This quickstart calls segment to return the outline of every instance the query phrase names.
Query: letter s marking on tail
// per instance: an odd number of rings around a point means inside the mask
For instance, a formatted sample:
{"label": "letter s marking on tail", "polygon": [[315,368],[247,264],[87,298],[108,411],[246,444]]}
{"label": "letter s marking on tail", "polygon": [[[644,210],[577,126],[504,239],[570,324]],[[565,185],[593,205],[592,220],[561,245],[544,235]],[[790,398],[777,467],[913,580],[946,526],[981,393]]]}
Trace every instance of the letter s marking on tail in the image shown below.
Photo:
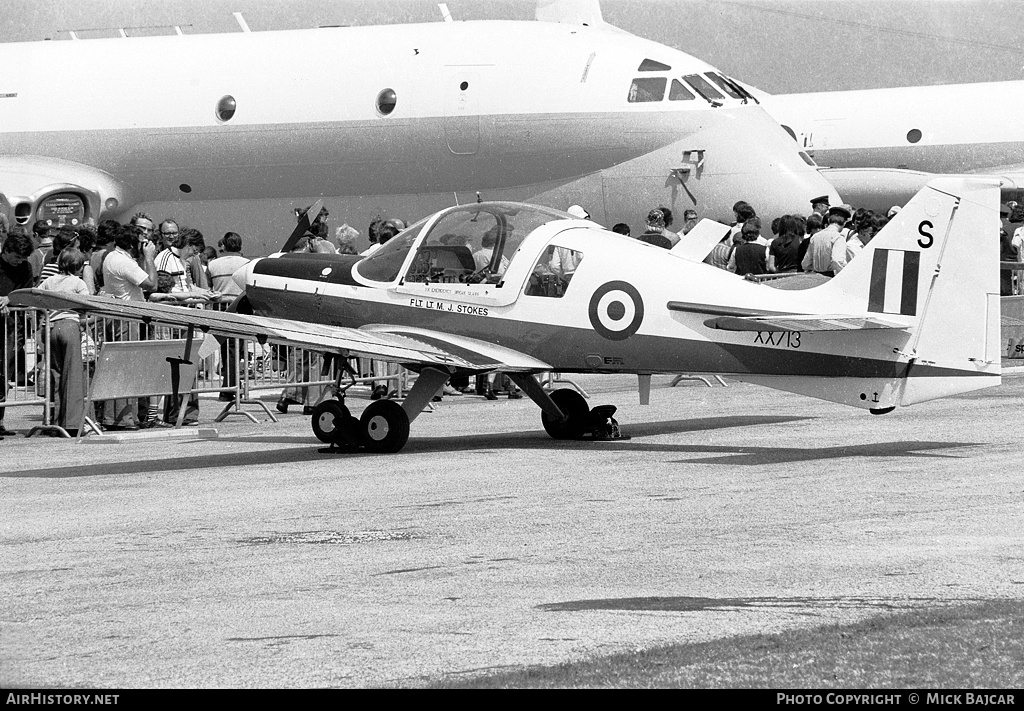
{"label": "letter s marking on tail", "polygon": [[925,227],[934,228],[934,226],[932,222],[925,220],[920,223],[918,230],[921,235],[926,238],[927,241],[919,239],[917,242],[921,248],[926,249],[931,247],[934,243],[934,239],[933,235],[925,230]]}

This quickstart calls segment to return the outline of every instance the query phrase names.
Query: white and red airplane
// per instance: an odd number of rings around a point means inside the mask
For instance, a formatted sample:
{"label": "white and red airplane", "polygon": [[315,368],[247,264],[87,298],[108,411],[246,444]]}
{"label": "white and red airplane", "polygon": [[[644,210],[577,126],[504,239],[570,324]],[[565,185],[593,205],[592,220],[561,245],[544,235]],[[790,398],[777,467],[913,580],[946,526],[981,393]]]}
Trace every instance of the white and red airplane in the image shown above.
{"label": "white and red airplane", "polygon": [[[483,198],[528,201],[562,209],[577,202],[602,224],[631,223],[635,231],[651,207],[666,206],[680,214],[691,206],[710,218],[732,217],[731,205],[743,198],[765,215],[808,212],[812,197],[840,198],[806,155],[741,86],[700,59],[604,24],[597,1],[538,0],[537,21],[454,21],[404,25],[11,43],[0,44],[0,115],[0,207],[15,225],[42,219],[58,223],[126,217],[140,209],[158,220],[172,216],[213,236],[232,230],[246,236],[246,254],[269,254],[279,246],[279,235],[292,226],[292,209],[321,199],[333,215],[361,228],[378,215],[414,219],[451,205]],[[54,84],[70,74],[83,89],[72,102]]]}
{"label": "white and red airplane", "polygon": [[833,280],[804,290],[774,288],[700,262],[707,249],[660,249],[548,208],[512,202],[489,202],[445,209],[409,227],[368,257],[283,252],[251,263],[235,314],[27,290],[12,293],[12,304],[100,313],[300,345],[345,356],[361,355],[397,362],[419,374],[405,401],[380,400],[370,403],[357,421],[346,409],[340,377],[334,398],[315,406],[313,430],[324,441],[380,452],[398,452],[409,438],[410,424],[452,376],[504,371],[541,407],[544,427],[556,439],[608,433],[611,407],[590,408],[575,390],[544,391],[535,375],[548,371],[638,374],[642,403],[647,401],[652,373],[702,373],[723,375],[881,413],[928,400],[998,385],[1001,371],[1000,306],[998,267],[999,184],[993,180],[946,178],[927,185]]}

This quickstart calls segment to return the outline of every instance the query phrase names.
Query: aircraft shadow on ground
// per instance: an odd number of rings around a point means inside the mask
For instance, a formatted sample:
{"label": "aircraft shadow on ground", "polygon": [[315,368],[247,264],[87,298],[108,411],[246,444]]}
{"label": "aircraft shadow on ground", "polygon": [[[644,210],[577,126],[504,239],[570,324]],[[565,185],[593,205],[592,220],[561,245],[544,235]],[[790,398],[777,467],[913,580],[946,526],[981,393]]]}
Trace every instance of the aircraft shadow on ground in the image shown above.
{"label": "aircraft shadow on ground", "polygon": [[[651,612],[691,612],[753,610],[780,610],[812,615],[838,609],[859,609],[904,610],[943,603],[943,599],[930,597],[889,598],[885,597],[741,597],[737,598],[677,597],[653,597],[578,600],[543,604],[535,607],[539,610],[549,612],[626,611]],[[983,600],[957,599],[955,603],[979,602]]]}
{"label": "aircraft shadow on ground", "polygon": [[388,455],[331,451],[309,436],[268,436],[221,438],[216,441],[256,444],[310,445],[308,449],[302,447],[234,453],[213,454],[48,468],[0,473],[0,478],[65,478],[233,467],[262,467],[303,462],[321,461],[325,458],[386,457],[481,450],[530,450],[553,451],[579,450],[656,453],[697,456],[665,462],[680,464],[719,464],[747,466],[828,460],[855,457],[922,457],[959,458],[961,454],[942,454],[937,451],[980,446],[976,443],[909,441],[897,441],[821,448],[795,447],[745,446],[741,444],[678,444],[663,442],[645,442],[644,438],[670,434],[684,434],[796,422],[812,418],[789,416],[747,415],[643,423],[624,427],[622,431],[633,439],[604,441],[582,440],[554,440],[541,430],[507,433],[492,433],[450,437],[412,438],[400,453]]}

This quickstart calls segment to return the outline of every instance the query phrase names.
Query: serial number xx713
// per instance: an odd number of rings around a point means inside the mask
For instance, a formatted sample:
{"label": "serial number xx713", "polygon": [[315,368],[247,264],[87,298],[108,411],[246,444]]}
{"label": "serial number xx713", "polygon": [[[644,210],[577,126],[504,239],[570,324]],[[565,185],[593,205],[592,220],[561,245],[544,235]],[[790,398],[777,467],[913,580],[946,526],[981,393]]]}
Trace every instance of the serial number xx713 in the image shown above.
{"label": "serial number xx713", "polygon": [[754,344],[760,344],[797,349],[801,348],[801,332],[780,332],[758,331],[754,339]]}

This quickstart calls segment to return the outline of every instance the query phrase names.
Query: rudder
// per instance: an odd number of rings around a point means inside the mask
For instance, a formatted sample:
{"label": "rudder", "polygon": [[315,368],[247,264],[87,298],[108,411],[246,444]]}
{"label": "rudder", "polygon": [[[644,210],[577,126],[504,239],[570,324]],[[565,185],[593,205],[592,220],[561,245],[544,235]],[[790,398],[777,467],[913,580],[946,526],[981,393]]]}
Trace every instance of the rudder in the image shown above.
{"label": "rudder", "polygon": [[910,338],[901,354],[909,360],[899,401],[902,406],[1000,384],[999,221],[999,184],[997,180],[962,177],[934,179],[906,205],[845,269],[822,289],[839,291],[856,306],[874,314],[893,316],[910,321]]}

